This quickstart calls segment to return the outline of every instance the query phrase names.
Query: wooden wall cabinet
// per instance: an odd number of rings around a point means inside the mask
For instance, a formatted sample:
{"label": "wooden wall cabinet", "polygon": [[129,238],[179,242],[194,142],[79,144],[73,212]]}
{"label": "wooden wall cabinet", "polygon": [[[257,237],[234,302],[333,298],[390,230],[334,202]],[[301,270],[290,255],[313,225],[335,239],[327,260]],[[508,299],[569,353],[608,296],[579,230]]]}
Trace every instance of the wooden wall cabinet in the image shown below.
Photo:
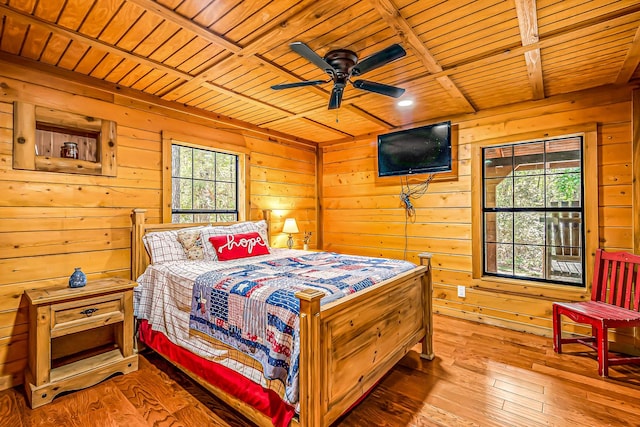
{"label": "wooden wall cabinet", "polygon": [[[18,169],[107,176],[116,176],[116,165],[117,133],[116,122],[43,107],[23,102],[15,101],[14,106],[13,168]],[[37,137],[37,127],[47,127],[48,132],[71,133],[79,134],[85,132],[95,136],[95,143],[94,152],[89,160],[64,158],[59,156],[57,152],[47,153],[40,152],[36,149]]]}

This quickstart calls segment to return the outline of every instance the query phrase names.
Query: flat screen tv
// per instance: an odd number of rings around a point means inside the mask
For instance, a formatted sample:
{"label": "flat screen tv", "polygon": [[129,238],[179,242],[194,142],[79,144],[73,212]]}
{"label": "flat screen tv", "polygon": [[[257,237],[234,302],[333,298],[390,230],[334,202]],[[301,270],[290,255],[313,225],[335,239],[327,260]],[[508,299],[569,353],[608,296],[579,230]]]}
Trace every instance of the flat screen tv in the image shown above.
{"label": "flat screen tv", "polygon": [[450,172],[452,168],[451,122],[447,121],[416,128],[404,130],[378,136],[378,176],[396,176],[444,172]]}

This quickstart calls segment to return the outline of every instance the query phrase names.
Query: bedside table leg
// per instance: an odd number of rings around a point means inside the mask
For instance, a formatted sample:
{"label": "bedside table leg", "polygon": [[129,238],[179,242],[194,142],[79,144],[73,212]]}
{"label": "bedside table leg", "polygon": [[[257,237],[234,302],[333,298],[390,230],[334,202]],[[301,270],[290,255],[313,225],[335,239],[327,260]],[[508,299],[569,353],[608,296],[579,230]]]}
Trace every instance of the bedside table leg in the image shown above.
{"label": "bedside table leg", "polygon": [[116,337],[116,341],[118,345],[122,350],[123,357],[128,357],[134,354],[134,350],[133,346],[134,340],[134,328],[133,305],[133,291],[126,291],[123,296],[124,318],[123,327],[117,331]]}

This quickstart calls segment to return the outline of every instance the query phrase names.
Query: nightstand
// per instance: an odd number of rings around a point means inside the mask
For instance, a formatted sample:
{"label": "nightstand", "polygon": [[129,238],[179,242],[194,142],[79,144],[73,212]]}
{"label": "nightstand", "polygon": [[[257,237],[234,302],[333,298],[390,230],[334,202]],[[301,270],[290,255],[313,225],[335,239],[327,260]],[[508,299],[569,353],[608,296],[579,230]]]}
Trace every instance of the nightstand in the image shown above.
{"label": "nightstand", "polygon": [[35,408],[50,402],[60,393],[89,387],[116,373],[127,373],[138,369],[138,356],[134,352],[133,288],[137,285],[134,281],[117,278],[89,281],[86,286],[81,288],[57,287],[28,290],[24,291],[29,305],[29,347],[28,366],[25,372],[25,388],[30,407]]}

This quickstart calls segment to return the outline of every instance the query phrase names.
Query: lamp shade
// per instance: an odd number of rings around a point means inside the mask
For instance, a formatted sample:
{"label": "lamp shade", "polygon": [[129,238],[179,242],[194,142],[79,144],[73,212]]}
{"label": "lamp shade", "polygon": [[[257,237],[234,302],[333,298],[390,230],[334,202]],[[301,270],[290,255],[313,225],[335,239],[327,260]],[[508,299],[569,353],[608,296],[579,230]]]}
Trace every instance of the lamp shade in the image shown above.
{"label": "lamp shade", "polygon": [[283,228],[283,232],[286,233],[298,233],[299,231],[296,221],[294,218],[286,218],[285,221]]}

